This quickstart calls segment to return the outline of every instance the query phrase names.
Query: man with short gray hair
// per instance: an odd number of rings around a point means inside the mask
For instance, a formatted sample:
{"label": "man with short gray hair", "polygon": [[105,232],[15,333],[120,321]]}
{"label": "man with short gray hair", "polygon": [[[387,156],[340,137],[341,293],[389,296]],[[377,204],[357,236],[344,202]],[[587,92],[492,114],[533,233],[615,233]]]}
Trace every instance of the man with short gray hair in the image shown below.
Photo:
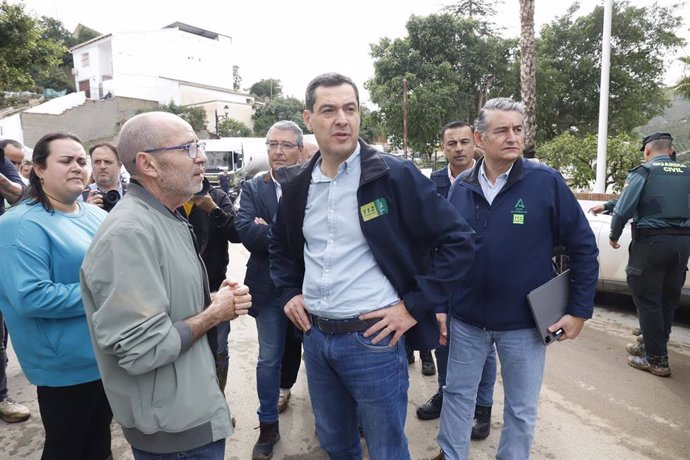
{"label": "man with short gray hair", "polygon": [[[303,145],[303,132],[297,124],[291,121],[283,120],[274,124],[267,133],[266,144],[270,168],[268,172],[243,183],[239,209],[236,221],[236,228],[242,242],[251,254],[247,264],[245,283],[251,288],[255,305],[250,313],[255,317],[258,335],[259,349],[256,371],[257,391],[260,405],[257,412],[260,424],[260,435],[251,455],[254,460],[271,458],[274,444],[280,439],[278,414],[286,408],[290,393],[290,387],[281,389],[281,363],[286,350],[284,344],[294,331],[283,312],[270,276],[268,249],[269,226],[273,220],[282,194],[281,184],[276,181],[276,171],[280,168],[297,164]],[[301,357],[301,347],[299,342],[296,347],[297,357],[288,361],[297,363],[294,373],[295,378]]]}
{"label": "man with short gray hair", "polygon": [[252,303],[247,287],[226,279],[212,298],[205,269],[191,225],[175,210],[201,189],[206,158],[204,147],[188,123],[174,114],[152,112],[134,116],[122,128],[118,150],[131,178],[128,192],[104,221],[85,256],[80,275],[82,295],[96,358],[109,402],[136,459],[160,458],[160,454],[185,453],[189,458],[224,459],[225,438],[232,434],[231,415],[216,376],[213,349],[216,345],[215,326],[247,312]]}
{"label": "man with short gray hair", "polygon": [[480,111],[475,126],[474,141],[484,152],[484,158],[479,160],[468,176],[454,183],[448,198],[472,226],[476,234],[477,252],[472,270],[461,281],[456,294],[451,300],[450,347],[446,383],[438,440],[443,451],[439,458],[456,460],[467,458],[478,385],[486,359],[495,345],[500,360],[504,391],[504,423],[496,458],[528,459],[536,425],[537,409],[545,362],[545,346],[540,336],[547,332],[537,330],[526,299],[526,294],[553,278],[552,255],[554,246],[563,245],[570,261],[570,295],[566,315],[548,328],[551,333],[562,330],[559,340],[577,338],[587,318],[591,318],[598,270],[596,241],[590,226],[574,195],[558,172],[542,164],[522,159],[524,112],[523,105],[507,98],[490,99]]}

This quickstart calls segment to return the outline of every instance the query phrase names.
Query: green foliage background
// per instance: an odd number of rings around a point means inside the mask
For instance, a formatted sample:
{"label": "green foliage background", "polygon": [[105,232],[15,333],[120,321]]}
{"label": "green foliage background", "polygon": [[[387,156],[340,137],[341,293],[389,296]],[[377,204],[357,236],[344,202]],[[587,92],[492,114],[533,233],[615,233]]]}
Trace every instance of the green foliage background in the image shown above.
{"label": "green foliage background", "polygon": [[[577,135],[570,133],[565,133],[544,144],[537,151],[537,158],[552,167],[560,171],[570,186],[577,189],[589,190],[596,177],[596,167],[598,139],[596,134]],[[607,150],[606,188],[610,186],[615,193],[621,191],[629,171],[640,164],[642,156],[639,150],[640,142],[640,136],[624,133],[608,137]]]}

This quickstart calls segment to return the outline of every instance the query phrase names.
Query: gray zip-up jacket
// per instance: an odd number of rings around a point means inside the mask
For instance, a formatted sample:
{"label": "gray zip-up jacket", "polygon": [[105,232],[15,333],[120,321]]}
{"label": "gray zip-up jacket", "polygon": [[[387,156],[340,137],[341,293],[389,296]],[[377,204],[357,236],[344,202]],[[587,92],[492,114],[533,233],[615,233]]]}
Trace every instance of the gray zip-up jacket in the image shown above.
{"label": "gray zip-up jacket", "polygon": [[218,386],[212,353],[205,337],[192,343],[191,329],[184,320],[201,312],[205,303],[204,294],[205,270],[196,252],[188,224],[172,213],[145,189],[132,182],[127,193],[105,220],[92,242],[81,268],[81,290],[96,358],[108,399],[115,417],[122,426],[125,437],[132,446],[148,452],[167,453],[189,450],[227,437],[233,433],[227,401]]}

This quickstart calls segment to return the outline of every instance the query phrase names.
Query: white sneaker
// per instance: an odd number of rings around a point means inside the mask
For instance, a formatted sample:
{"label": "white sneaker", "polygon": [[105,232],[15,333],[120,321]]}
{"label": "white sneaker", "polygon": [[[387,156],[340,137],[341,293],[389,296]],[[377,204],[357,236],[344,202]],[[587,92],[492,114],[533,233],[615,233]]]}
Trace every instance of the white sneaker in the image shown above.
{"label": "white sneaker", "polygon": [[285,389],[281,388],[279,392],[278,411],[280,413],[281,413],[287,408],[291,395],[291,390],[289,389]]}
{"label": "white sneaker", "polygon": [[22,422],[28,419],[31,414],[30,410],[26,407],[15,402],[15,401],[8,397],[4,400],[0,402],[0,418],[8,423],[13,423]]}

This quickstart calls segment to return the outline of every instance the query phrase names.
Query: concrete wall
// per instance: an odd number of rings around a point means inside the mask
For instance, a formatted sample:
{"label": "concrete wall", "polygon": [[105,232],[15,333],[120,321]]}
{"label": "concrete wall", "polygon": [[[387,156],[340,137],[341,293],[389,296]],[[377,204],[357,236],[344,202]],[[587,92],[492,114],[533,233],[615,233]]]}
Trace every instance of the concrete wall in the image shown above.
{"label": "concrete wall", "polygon": [[253,96],[226,91],[217,90],[209,88],[201,88],[184,84],[180,84],[179,95],[179,104],[183,106],[203,106],[206,112],[208,122],[207,127],[210,132],[215,132],[215,115],[218,114],[221,120],[225,115],[224,107],[228,106],[228,117],[241,122],[249,128],[253,129],[254,121],[252,118],[254,111],[253,106],[254,100]]}
{"label": "concrete wall", "polygon": [[[254,124],[254,120],[252,117],[254,113],[254,110],[251,105],[231,102],[220,100],[215,101],[204,104],[198,104],[205,108],[207,120],[207,128],[209,132],[216,133],[215,124],[215,117],[217,112],[219,118],[219,122],[223,120],[225,116],[224,107],[228,105],[228,117],[242,123],[249,128],[253,130]],[[193,105],[197,104],[189,104]]]}
{"label": "concrete wall", "polygon": [[31,148],[46,133],[56,131],[66,131],[78,135],[87,147],[99,141],[116,141],[120,128],[125,121],[133,116],[140,110],[150,110],[158,107],[157,102],[121,97],[116,97],[109,100],[97,101],[87,100],[85,104],[68,110],[59,115],[25,112],[20,115],[24,133],[24,143]]}

